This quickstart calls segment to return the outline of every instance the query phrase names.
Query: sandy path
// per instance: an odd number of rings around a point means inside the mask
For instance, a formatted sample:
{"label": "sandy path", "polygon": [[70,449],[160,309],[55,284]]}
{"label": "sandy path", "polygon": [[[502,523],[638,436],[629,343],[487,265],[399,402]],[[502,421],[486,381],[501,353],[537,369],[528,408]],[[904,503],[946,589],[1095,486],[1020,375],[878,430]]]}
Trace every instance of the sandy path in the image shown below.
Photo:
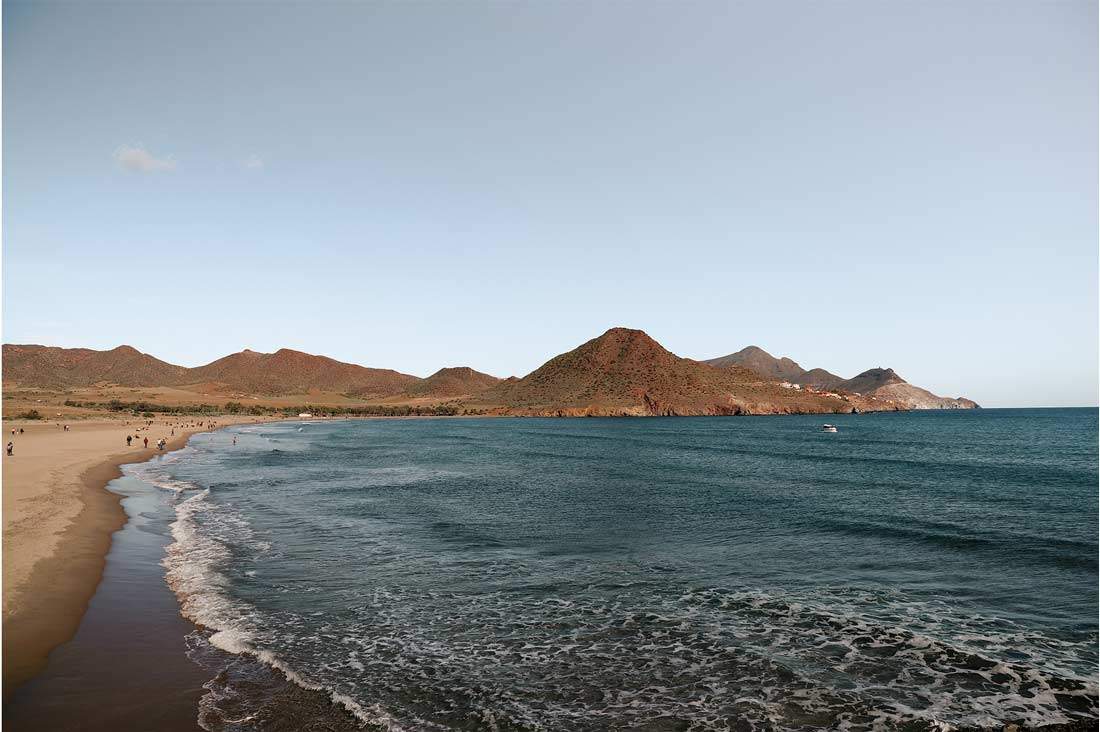
{"label": "sandy path", "polygon": [[[181,448],[189,436],[205,428],[178,426],[198,419],[159,420],[149,428],[139,419],[71,423],[68,433],[52,423],[4,422],[3,444],[15,442],[14,456],[3,455],[3,676],[4,696],[40,670],[52,648],[72,637],[102,574],[111,534],[126,521],[119,497],[103,489],[106,483],[120,474],[119,465],[148,459],[158,452],[152,447],[161,436],[169,439],[168,450]],[[141,448],[139,439],[128,449],[125,440],[127,433],[150,437],[150,449]],[[258,419],[217,417],[218,426]],[[25,429],[25,434],[12,436],[12,427]],[[176,425],[174,438],[171,433],[173,421]]]}

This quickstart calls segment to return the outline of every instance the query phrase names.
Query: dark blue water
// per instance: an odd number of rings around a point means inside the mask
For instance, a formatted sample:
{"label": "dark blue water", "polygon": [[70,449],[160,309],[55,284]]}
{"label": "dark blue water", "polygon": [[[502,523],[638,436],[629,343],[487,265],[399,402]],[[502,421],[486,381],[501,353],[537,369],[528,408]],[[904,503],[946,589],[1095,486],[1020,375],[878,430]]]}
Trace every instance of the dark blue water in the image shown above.
{"label": "dark blue water", "polygon": [[[1097,719],[1097,413],[1096,409],[925,412],[830,417],[841,431],[822,434],[819,417],[621,419],[439,419],[256,425],[196,437],[178,459],[147,468],[145,478],[180,492],[167,569],[187,615],[206,628],[210,644],[283,669],[303,684],[322,689],[363,719],[408,729],[865,729],[911,723],[914,729]],[[222,679],[205,699],[205,726],[248,730],[249,695],[263,693]]]}

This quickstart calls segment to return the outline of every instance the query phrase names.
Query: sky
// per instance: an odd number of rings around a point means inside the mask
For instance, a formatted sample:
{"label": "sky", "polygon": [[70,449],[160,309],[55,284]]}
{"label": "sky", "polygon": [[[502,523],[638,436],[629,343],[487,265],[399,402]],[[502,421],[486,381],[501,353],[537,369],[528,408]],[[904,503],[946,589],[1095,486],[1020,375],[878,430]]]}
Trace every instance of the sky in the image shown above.
{"label": "sky", "polygon": [[173,363],[196,366],[244,348],[267,352],[286,347],[425,376],[444,366],[467,365],[499,376],[520,375],[614,326],[640,327],[677,355],[708,359],[752,345],[846,376],[881,365],[938,394],[969,396],[985,406],[1097,405],[1098,357],[1097,3],[1089,1],[965,2],[584,2],[50,3],[3,3],[3,342],[109,348],[125,343]]}

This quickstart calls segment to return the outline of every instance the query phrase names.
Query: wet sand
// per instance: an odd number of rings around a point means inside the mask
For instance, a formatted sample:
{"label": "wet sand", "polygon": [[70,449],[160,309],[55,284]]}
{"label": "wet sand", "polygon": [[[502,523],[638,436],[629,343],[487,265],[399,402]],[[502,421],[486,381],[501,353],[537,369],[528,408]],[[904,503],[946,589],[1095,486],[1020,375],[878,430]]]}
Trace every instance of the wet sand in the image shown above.
{"label": "wet sand", "polygon": [[[21,685],[43,669],[50,651],[74,636],[102,575],[112,535],[127,521],[118,496],[103,489],[109,481],[121,475],[120,465],[147,460],[159,453],[154,447],[126,446],[126,434],[149,435],[151,446],[162,437],[168,438],[168,450],[182,448],[189,436],[206,428],[177,427],[172,437],[170,423],[187,423],[193,420],[157,418],[152,426],[139,432],[145,420],[131,419],[73,423],[67,433],[54,423],[4,422],[4,442],[15,442],[14,456],[3,457],[3,692],[5,700]],[[220,424],[258,420],[217,418]],[[25,434],[12,436],[11,428],[23,427]]]}
{"label": "wet sand", "polygon": [[157,489],[125,476],[110,485],[128,496],[121,501],[129,520],[114,536],[102,578],[73,639],[57,647],[50,655],[46,669],[9,695],[4,704],[3,723],[11,730],[116,730],[120,729],[197,730],[197,704],[209,675],[186,656],[186,637],[196,628],[180,616],[177,599],[164,582],[164,569],[158,564],[170,539],[169,524],[175,517],[165,497],[156,494]]}
{"label": "wet sand", "polygon": [[[348,730],[361,728],[354,719],[325,695],[293,685],[279,672],[247,656],[235,656],[219,650],[205,640],[207,632],[181,617],[177,595],[167,585],[162,560],[171,541],[177,496],[129,475],[112,479],[106,491],[124,511],[124,524],[112,535],[101,578],[72,638],[52,650],[43,670],[4,698],[3,724],[9,729],[27,732],[67,730],[93,732],[125,729],[166,731],[235,729],[243,718],[258,727],[275,731],[311,729]],[[238,712],[233,696],[241,690],[264,700],[263,706]]]}

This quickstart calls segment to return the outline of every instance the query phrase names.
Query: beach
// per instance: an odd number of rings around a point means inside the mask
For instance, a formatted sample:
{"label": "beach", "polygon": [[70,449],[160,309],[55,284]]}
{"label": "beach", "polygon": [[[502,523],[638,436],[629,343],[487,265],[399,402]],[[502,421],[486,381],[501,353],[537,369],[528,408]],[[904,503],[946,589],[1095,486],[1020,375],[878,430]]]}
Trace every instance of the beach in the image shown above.
{"label": "beach", "polygon": [[[67,432],[61,423],[38,421],[4,421],[4,442],[14,441],[14,454],[3,458],[3,688],[5,697],[43,668],[50,651],[73,636],[100,580],[113,533],[127,521],[118,496],[105,490],[107,483],[120,475],[120,465],[147,460],[160,452],[154,446],[160,438],[167,438],[166,452],[182,447],[190,436],[205,429],[198,417],[156,418],[151,425],[139,418],[70,422]],[[219,425],[256,420],[247,418],[202,417],[202,423],[214,421]],[[149,436],[149,448],[144,448],[140,439],[127,448],[126,434]]]}

